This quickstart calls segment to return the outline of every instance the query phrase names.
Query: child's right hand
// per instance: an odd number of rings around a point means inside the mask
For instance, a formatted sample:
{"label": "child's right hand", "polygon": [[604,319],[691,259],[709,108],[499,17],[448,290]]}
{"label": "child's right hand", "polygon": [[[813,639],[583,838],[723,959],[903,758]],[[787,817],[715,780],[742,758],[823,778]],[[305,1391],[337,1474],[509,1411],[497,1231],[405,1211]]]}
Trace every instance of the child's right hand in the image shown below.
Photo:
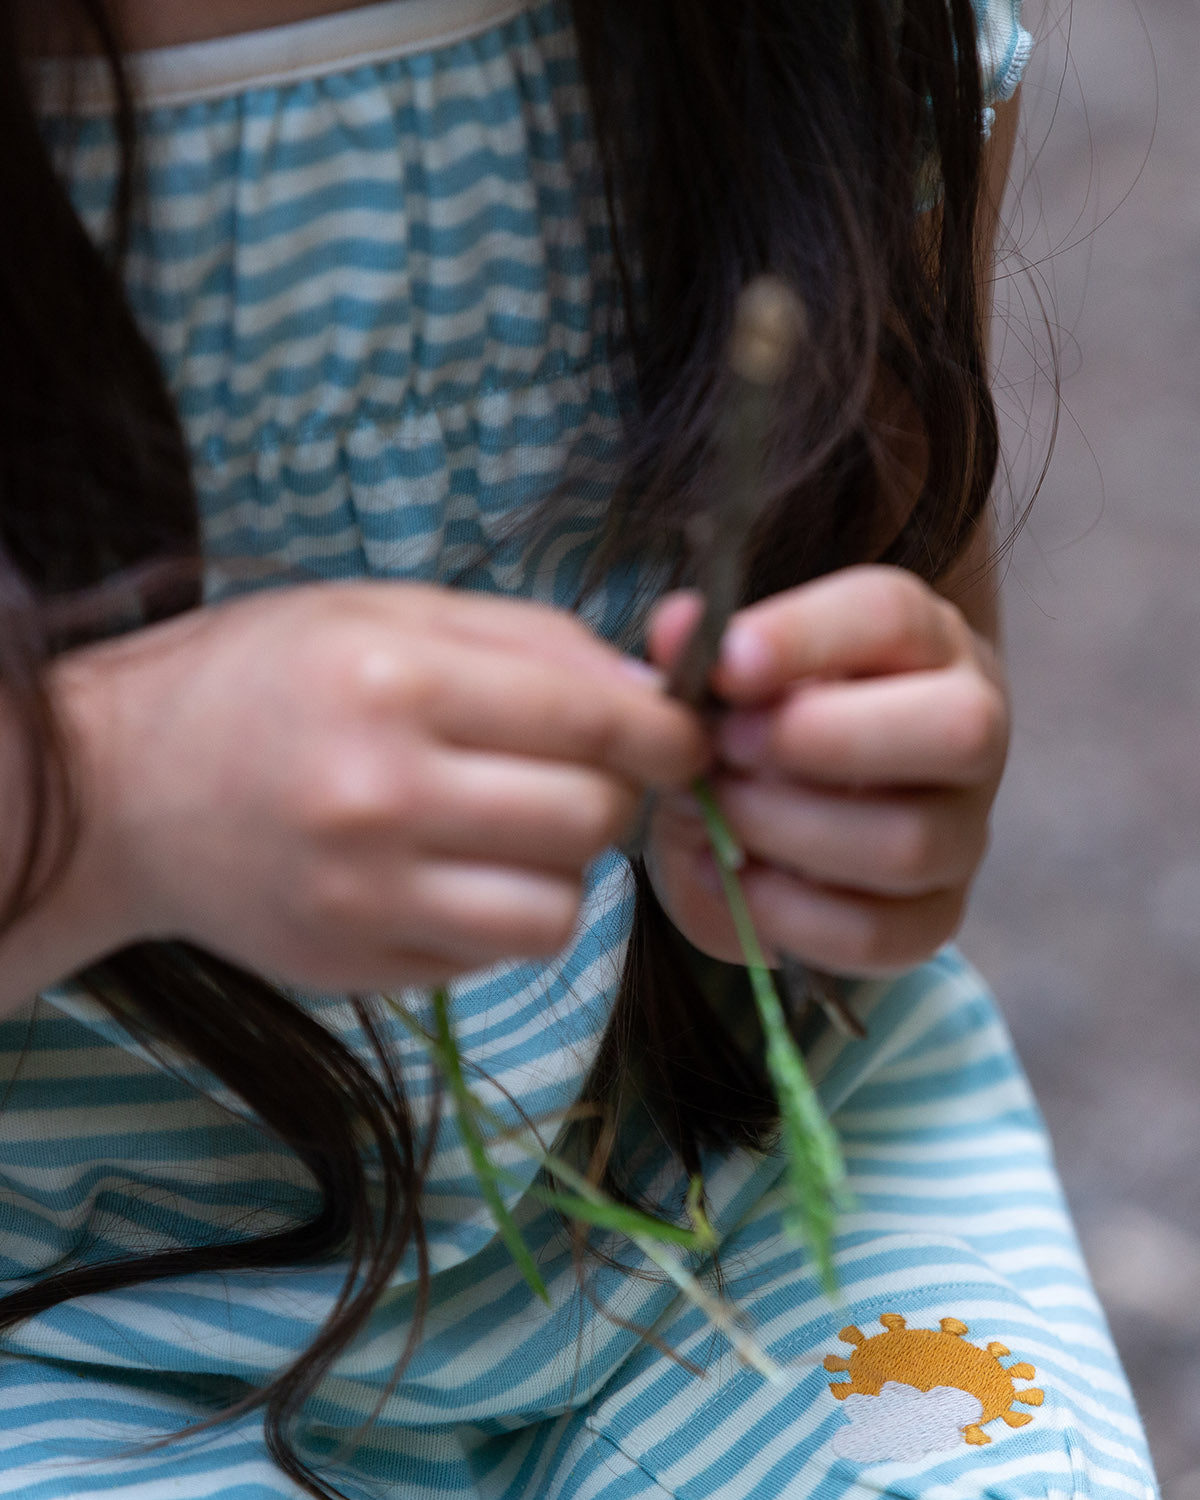
{"label": "child's right hand", "polygon": [[85,773],[83,838],[70,880],[89,882],[107,912],[107,946],[154,938],[187,940],[286,983],[341,989],[376,989],[437,982],[504,957],[548,955],[566,944],[578,915],[584,865],[622,835],[645,787],[680,787],[701,769],[707,754],[699,721],[659,692],[652,677],[562,612],[535,604],[414,585],[358,584],[296,588],[202,610],[63,658],[55,669],[64,716]]}

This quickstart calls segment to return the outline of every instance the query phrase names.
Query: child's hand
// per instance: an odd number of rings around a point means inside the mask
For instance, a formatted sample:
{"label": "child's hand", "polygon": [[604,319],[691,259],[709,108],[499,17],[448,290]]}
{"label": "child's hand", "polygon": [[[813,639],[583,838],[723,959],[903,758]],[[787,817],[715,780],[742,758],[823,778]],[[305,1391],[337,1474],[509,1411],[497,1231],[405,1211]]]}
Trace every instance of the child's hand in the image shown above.
{"label": "child's hand", "polygon": [[[1003,769],[1009,730],[1006,692],[996,655],[953,606],[905,571],[864,566],[841,572],[761,602],[737,615],[726,637],[713,688],[731,708],[718,733],[718,764],[712,779],[721,804],[749,859],[742,880],[763,944],[835,973],[869,975],[902,969],[926,958],[955,932],[986,843],[989,810]],[[661,900],[681,931],[700,949],[729,962],[741,957],[696,810],[685,796],[661,802],[649,845],[650,871]],[[670,663],[698,613],[694,596],[675,596],[663,603],[651,625],[651,655],[659,663]]]}
{"label": "child's hand", "polygon": [[200,611],[63,659],[59,687],[87,775],[82,874],[120,910],[110,940],[186,939],[284,981],[344,990],[433,983],[506,957],[548,955],[567,943],[578,915],[583,868],[624,832],[646,787],[683,787],[706,761],[703,729],[693,714],[662,697],[652,673],[600,641],[569,615],[539,605],[419,586],[370,584],[291,589]]}

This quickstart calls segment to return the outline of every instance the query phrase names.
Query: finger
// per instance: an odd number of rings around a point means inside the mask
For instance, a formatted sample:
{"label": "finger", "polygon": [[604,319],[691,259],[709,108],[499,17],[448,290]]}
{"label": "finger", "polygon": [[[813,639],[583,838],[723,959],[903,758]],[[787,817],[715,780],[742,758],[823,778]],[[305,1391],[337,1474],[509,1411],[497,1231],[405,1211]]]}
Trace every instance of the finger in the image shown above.
{"label": "finger", "polygon": [[[431,988],[462,975],[482,970],[508,957],[519,958],[524,955],[506,953],[478,941],[455,942],[449,951],[431,951],[412,945],[407,938],[393,931],[376,934],[377,942],[361,941],[313,956],[289,957],[271,973],[279,983],[338,992],[393,992],[407,988]],[[234,961],[245,961],[236,953],[229,954]]]}
{"label": "finger", "polygon": [[668,671],[697,626],[704,609],[704,601],[699,593],[692,591],[679,591],[667,595],[656,604],[650,615],[646,634],[648,659]]}
{"label": "finger", "polygon": [[820,683],[798,689],[773,713],[731,715],[718,733],[718,751],[728,764],[742,771],[772,770],[797,779],[841,786],[970,787],[994,782],[1002,771],[1008,740],[1008,708],[1002,689],[976,671],[965,667],[947,671],[919,672],[850,683]]}
{"label": "finger", "polygon": [[[967,882],[977,867],[986,847],[989,795],[982,792],[912,793],[866,798],[808,787],[725,778],[718,785],[719,802],[739,843],[756,862],[770,864],[811,881],[889,897],[917,897]],[[667,799],[664,812],[678,799]]]}
{"label": "finger", "polygon": [[599,767],[641,787],[670,787],[684,784],[703,769],[709,753],[697,716],[644,684],[622,677],[582,680],[578,674],[551,663],[513,656],[498,663],[494,653],[465,650],[451,654],[432,648],[424,661],[422,689],[425,722],[436,735],[452,745]]}
{"label": "finger", "polygon": [[562,665],[589,675],[625,674],[655,680],[657,675],[638,671],[645,665],[626,655],[599,636],[569,612],[529,600],[460,591],[430,590],[430,611],[426,621],[459,641],[486,647],[489,651],[504,650]]}
{"label": "finger", "polygon": [[475,966],[509,957],[546,958],[560,951],[570,940],[578,918],[582,894],[580,879],[548,872],[452,861],[422,861],[408,883],[412,892],[398,891],[407,923],[415,918],[420,940],[437,950],[458,954]]}
{"label": "finger", "polygon": [[545,957],[558,951],[571,939],[583,893],[579,875],[433,857],[401,864],[381,853],[373,859],[354,859],[338,881],[338,920],[325,922],[320,933],[311,936],[313,951],[305,956],[307,970],[328,962],[356,961],[358,954],[368,968],[411,952],[451,963],[458,972],[480,968],[503,958]]}
{"label": "finger", "polygon": [[727,631],[714,681],[715,690],[732,704],[767,702],[792,683],[805,678],[841,678],[885,675],[947,666],[968,652],[970,637],[969,627],[956,610],[911,574],[895,568],[865,567],[844,570],[765,600],[737,614]]}
{"label": "finger", "polygon": [[417,934],[396,919],[397,905],[389,904],[385,921],[367,922],[367,913],[361,910],[332,929],[313,930],[310,926],[290,940],[277,954],[264,956],[261,944],[250,945],[245,951],[235,942],[218,950],[235,963],[266,970],[278,983],[332,991],[389,991],[411,986],[432,986],[495,961],[493,955],[479,943],[463,941],[461,934],[452,934],[443,948],[427,933]]}
{"label": "finger", "polygon": [[965,893],[959,888],[936,892],[914,899],[894,899],[805,882],[772,867],[752,866],[742,874],[743,890],[762,942],[774,954],[788,952],[807,964],[841,975],[869,977],[895,974],[927,959],[954,935],[962,919]]}
{"label": "finger", "polygon": [[405,832],[424,850],[439,855],[577,874],[586,862],[617,841],[634,817],[639,795],[629,784],[591,770],[475,751],[452,751],[442,755],[422,778],[421,805],[412,809]]}
{"label": "finger", "polygon": [[355,616],[369,623],[374,635],[385,626],[383,641],[368,653],[367,678],[372,689],[385,692],[390,678],[403,679],[413,650],[420,650],[429,638],[483,647],[493,654],[513,655],[553,662],[587,677],[631,676],[658,684],[661,678],[644,663],[623,654],[566,611],[532,601],[428,586],[375,581],[344,586],[337,598],[328,600],[342,618]]}
{"label": "finger", "polygon": [[[380,952],[368,955],[360,950],[333,971],[333,976],[316,981],[318,987],[342,991],[373,991],[392,992],[406,988],[432,988],[475,969],[485,967],[489,960],[473,960],[460,955],[433,953],[410,949],[385,946]],[[312,985],[314,980],[310,972],[302,979],[292,979],[293,983]]]}

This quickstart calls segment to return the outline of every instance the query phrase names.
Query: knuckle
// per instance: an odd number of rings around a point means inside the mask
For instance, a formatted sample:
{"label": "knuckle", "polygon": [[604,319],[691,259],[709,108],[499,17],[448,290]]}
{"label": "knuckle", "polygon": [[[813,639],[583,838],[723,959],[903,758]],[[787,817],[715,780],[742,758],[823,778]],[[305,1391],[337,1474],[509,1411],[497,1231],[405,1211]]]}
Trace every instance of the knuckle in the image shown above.
{"label": "knuckle", "polygon": [[616,750],[622,739],[623,727],[616,705],[608,695],[597,692],[573,693],[567,711],[571,719],[574,736],[582,754],[588,761],[598,764],[606,764],[613,759]]}
{"label": "knuckle", "polygon": [[325,621],[315,640],[306,644],[304,680],[307,690],[317,695],[342,717],[369,719],[381,714],[420,710],[437,694],[440,675],[428,652],[405,649],[398,644],[396,631],[384,629],[378,620],[353,614]]}
{"label": "knuckle", "polygon": [[979,678],[971,677],[961,681],[949,714],[946,728],[951,753],[965,776],[972,780],[983,779],[999,769],[1007,739],[1007,707],[1002,695],[992,686]]}
{"label": "knuckle", "polygon": [[373,745],[343,741],[326,747],[297,779],[294,795],[297,823],[308,836],[324,843],[353,834],[410,823],[421,803],[421,791],[415,767],[392,764]]}
{"label": "knuckle", "polygon": [[930,595],[936,608],[942,631],[950,645],[954,658],[970,658],[976,649],[975,638],[970,625],[959,607],[950,600],[935,593]]}
{"label": "knuckle", "polygon": [[635,797],[631,792],[612,784],[594,787],[591,797],[580,797],[580,839],[583,846],[590,854],[598,853],[620,836],[632,816],[635,805]]}
{"label": "knuckle", "polygon": [[373,641],[361,643],[348,667],[347,680],[354,707],[362,717],[400,714],[422,717],[438,702],[444,690],[443,679],[428,654],[398,650],[390,645]]}
{"label": "knuckle", "polygon": [[930,613],[928,592],[916,577],[900,568],[866,568],[860,580],[861,606],[864,612],[874,623],[876,629],[887,642],[898,647],[923,642],[929,634]]}

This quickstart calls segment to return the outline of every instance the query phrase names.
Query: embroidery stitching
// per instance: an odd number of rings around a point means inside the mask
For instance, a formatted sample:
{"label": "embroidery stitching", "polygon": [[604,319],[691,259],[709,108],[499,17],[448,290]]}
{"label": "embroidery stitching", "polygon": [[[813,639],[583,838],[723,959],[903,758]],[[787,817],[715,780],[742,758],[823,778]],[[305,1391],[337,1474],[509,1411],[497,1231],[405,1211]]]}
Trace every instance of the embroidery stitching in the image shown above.
{"label": "embroidery stitching", "polygon": [[830,1382],[830,1392],[843,1403],[848,1423],[836,1432],[832,1447],[842,1456],[864,1462],[911,1459],[966,1443],[979,1446],[993,1441],[982,1428],[999,1417],[1011,1429],[1032,1422],[1032,1413],[1012,1410],[1014,1403],[1037,1407],[1044,1402],[1044,1392],[1036,1386],[1017,1391],[1015,1381],[1034,1377],[1035,1367],[1024,1360],[1006,1367],[999,1360],[1012,1352],[1000,1342],[989,1342],[985,1349],[965,1341],[968,1326],[951,1316],[940,1319],[940,1330],[909,1328],[901,1315],[887,1312],[879,1318],[886,1332],[869,1338],[854,1324],[840,1330],[839,1339],[855,1347],[849,1357],[828,1355],[823,1362],[827,1372],[849,1372],[850,1380]]}

